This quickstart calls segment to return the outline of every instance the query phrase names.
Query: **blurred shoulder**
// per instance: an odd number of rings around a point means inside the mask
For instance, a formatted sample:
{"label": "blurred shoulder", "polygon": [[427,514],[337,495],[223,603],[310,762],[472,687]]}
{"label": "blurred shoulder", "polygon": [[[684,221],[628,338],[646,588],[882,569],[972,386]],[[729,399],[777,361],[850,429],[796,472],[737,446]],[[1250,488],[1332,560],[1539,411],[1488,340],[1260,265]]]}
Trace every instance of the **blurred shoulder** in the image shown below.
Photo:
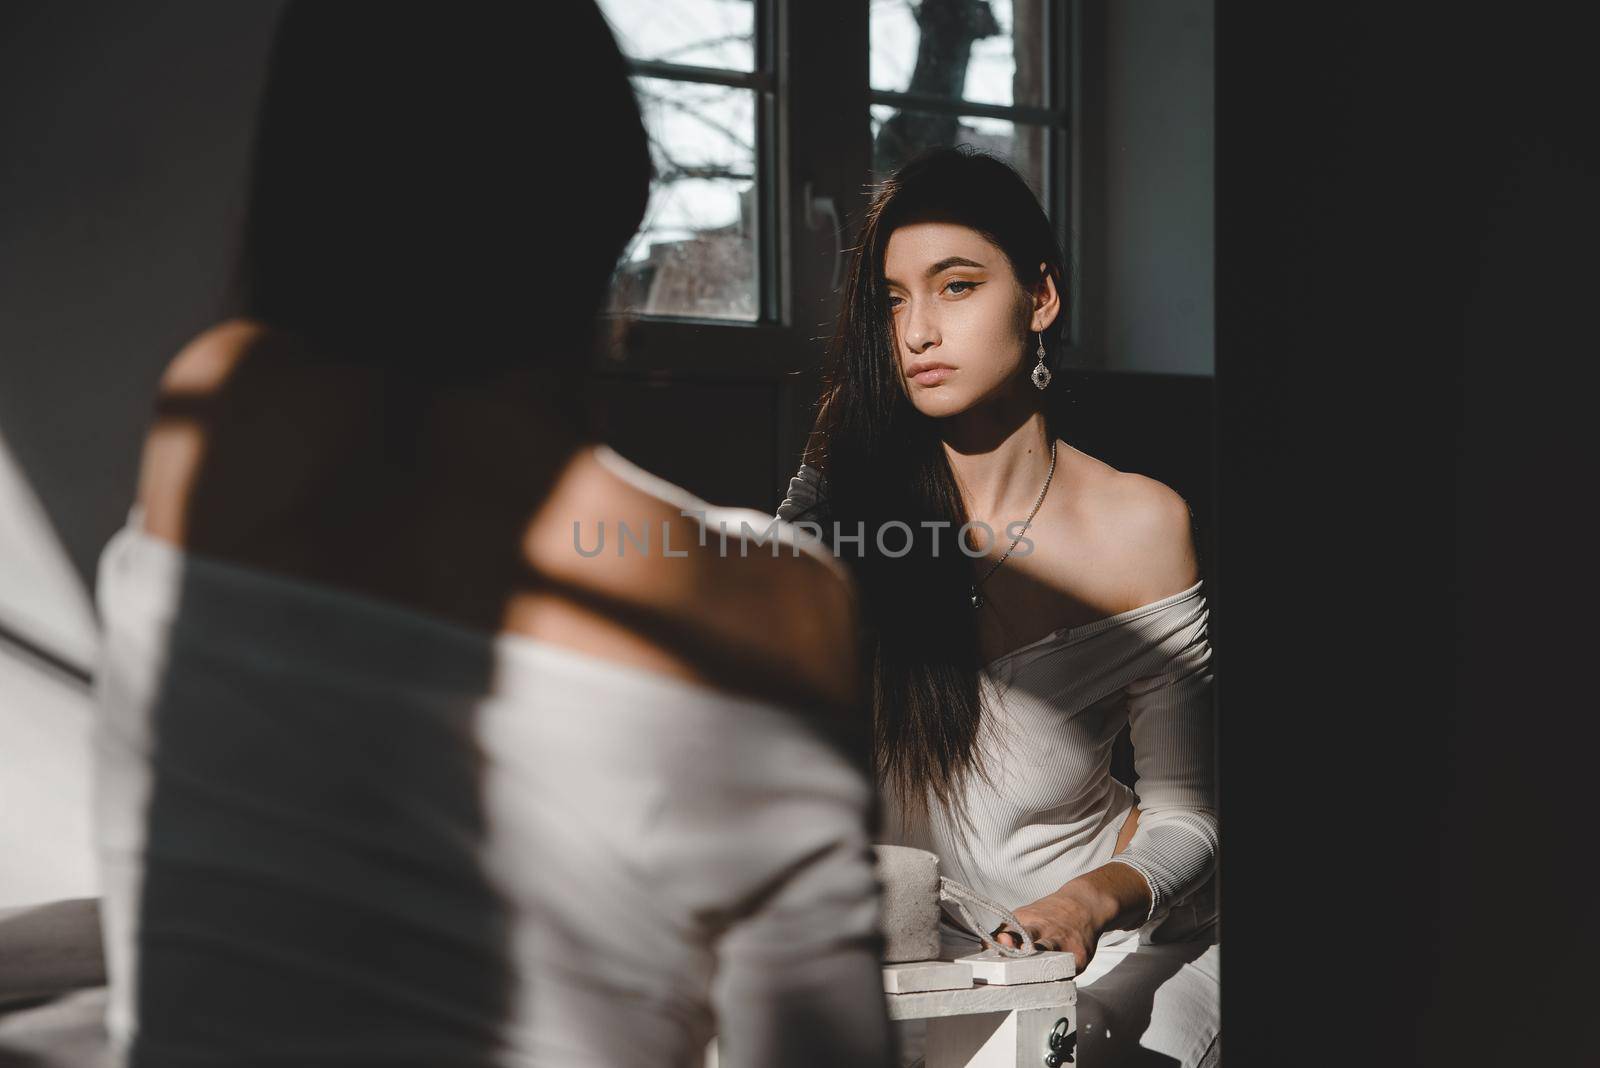
{"label": "blurred shoulder", "polygon": [[[529,550],[536,570],[573,593],[572,600],[599,605],[612,651],[625,647],[646,666],[715,686],[768,698],[846,704],[855,699],[855,598],[847,573],[809,535],[762,512],[714,507],[600,446],[577,458],[536,524]],[[562,638],[570,643],[577,632],[567,629]]]}
{"label": "blurred shoulder", "polygon": [[222,392],[246,365],[255,362],[250,358],[267,352],[278,358],[304,352],[304,345],[294,336],[254,320],[236,318],[220,322],[204,330],[184,345],[167,365],[158,385],[158,397],[187,396],[214,396]]}
{"label": "blurred shoulder", "polygon": [[[138,493],[148,531],[180,544],[188,543],[192,499],[203,472],[218,465],[218,433],[226,427],[232,441],[242,436],[237,416],[242,401],[238,384],[247,373],[259,379],[261,370],[280,362],[277,357],[296,347],[296,341],[257,322],[235,318],[215,325],[195,336],[168,362],[157,384],[141,459]],[[258,491],[248,499],[219,501],[213,519],[229,515],[244,520],[240,513],[285,478],[301,449],[244,449],[229,447],[225,459],[230,479],[249,482]],[[251,396],[242,406],[261,406],[262,398]],[[255,358],[266,351],[272,358]],[[215,491],[217,478],[208,483]],[[304,434],[295,440],[303,445]]]}
{"label": "blurred shoulder", "polygon": [[[797,657],[811,663],[819,677],[839,679],[855,677],[857,602],[854,583],[845,565],[834,556],[823,542],[802,529],[760,512],[739,510],[731,515],[739,525],[738,537],[730,536],[726,554],[719,548],[717,563],[735,581],[727,609],[771,629],[772,655]],[[724,576],[719,575],[715,586],[721,589]]]}

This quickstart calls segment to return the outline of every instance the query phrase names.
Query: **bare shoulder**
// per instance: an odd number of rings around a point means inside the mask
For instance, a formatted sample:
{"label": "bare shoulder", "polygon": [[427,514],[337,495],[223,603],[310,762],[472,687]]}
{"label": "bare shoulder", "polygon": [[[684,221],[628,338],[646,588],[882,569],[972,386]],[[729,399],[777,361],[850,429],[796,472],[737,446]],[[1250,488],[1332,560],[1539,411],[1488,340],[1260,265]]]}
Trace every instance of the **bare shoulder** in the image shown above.
{"label": "bare shoulder", "polygon": [[1200,579],[1193,537],[1193,515],[1186,499],[1162,482],[1139,474],[1119,471],[1106,487],[1104,519],[1121,549],[1119,555],[1130,567],[1132,594],[1141,605],[1187,589]]}
{"label": "bare shoulder", "polygon": [[287,343],[284,337],[263,324],[245,319],[232,319],[213,325],[188,342],[168,364],[160,381],[158,396],[213,395],[222,390],[236,371],[249,355],[265,347],[284,347]]}
{"label": "bare shoulder", "polygon": [[1118,599],[1137,606],[1189,588],[1200,578],[1194,545],[1191,509],[1182,496],[1161,481],[1140,474],[1122,471],[1072,448],[1075,500],[1101,574],[1116,577],[1110,584],[1119,590]]}
{"label": "bare shoulder", "polygon": [[[847,702],[853,695],[857,652],[857,602],[854,584],[844,564],[832,556],[826,546],[802,531],[783,524],[778,556],[762,555],[760,567],[770,571],[770,593],[753,602],[742,596],[736,610],[763,626],[774,617],[781,617],[781,623],[773,628],[772,656],[792,657],[807,664],[806,672],[815,686]],[[744,587],[747,594],[765,584]]]}
{"label": "bare shoulder", "polygon": [[214,461],[214,436],[219,426],[227,425],[234,385],[245,367],[258,362],[252,358],[265,349],[283,349],[293,343],[260,323],[232,319],[209,328],[187,343],[169,362],[159,381],[141,460],[138,493],[148,531],[178,543],[187,542],[190,499],[203,464]]}

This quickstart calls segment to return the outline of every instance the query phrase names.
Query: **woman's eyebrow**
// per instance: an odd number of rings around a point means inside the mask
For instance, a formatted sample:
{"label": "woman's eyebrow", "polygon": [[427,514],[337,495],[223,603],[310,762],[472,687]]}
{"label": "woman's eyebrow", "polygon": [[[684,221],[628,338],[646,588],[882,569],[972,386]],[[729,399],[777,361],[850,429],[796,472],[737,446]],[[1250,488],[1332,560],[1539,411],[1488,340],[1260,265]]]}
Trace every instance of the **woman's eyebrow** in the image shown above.
{"label": "woman's eyebrow", "polygon": [[950,256],[936,262],[926,270],[925,277],[932,277],[951,267],[961,266],[982,269],[986,269],[984,264],[959,256]]}
{"label": "woman's eyebrow", "polygon": [[[923,276],[930,279],[950,267],[968,267],[986,270],[986,265],[960,256],[950,256],[938,261],[926,269]],[[904,286],[897,280],[885,276],[884,283],[894,286]]]}

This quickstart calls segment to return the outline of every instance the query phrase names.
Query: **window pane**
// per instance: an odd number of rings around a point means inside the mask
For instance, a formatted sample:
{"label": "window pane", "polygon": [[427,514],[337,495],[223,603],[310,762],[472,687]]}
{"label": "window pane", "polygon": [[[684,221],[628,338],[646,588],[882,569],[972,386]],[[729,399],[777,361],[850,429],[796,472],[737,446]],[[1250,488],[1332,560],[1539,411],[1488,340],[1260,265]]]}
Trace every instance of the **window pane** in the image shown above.
{"label": "window pane", "polygon": [[960,117],[875,105],[870,108],[874,148],[873,153],[875,175],[881,180],[923,148],[938,145],[970,145],[1006,160],[1015,167],[1043,203],[1045,196],[1046,128],[991,118],[967,116]]}
{"label": "window pane", "polygon": [[632,58],[745,71],[754,70],[754,7],[757,0],[600,0],[600,4],[624,53]]}
{"label": "window pane", "polygon": [[873,90],[917,93],[989,104],[1045,106],[1044,0],[872,0],[870,15],[870,79]]}
{"label": "window pane", "polygon": [[611,308],[635,313],[752,320],[758,317],[758,207],[755,169],[754,91],[697,83],[637,77],[633,81],[648,132],[655,170],[645,221],[625,253],[613,287]]}

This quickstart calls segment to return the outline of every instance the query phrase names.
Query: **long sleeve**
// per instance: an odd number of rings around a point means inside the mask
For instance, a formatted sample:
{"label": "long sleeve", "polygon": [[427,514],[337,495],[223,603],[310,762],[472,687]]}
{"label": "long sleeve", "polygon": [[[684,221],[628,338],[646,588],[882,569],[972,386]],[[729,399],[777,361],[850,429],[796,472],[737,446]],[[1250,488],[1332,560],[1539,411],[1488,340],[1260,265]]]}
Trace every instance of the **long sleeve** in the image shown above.
{"label": "long sleeve", "polygon": [[827,504],[827,480],[820,470],[804,462],[790,482],[787,495],[777,510],[777,517],[790,523],[814,523],[820,526],[828,522],[829,512]]}
{"label": "long sleeve", "polygon": [[1139,870],[1151,888],[1152,906],[1146,922],[1160,918],[1171,907],[1198,889],[1211,874],[1218,850],[1218,822],[1216,817],[1212,690],[1206,610],[1202,601],[1197,611],[1180,621],[1177,629],[1165,638],[1178,648],[1160,672],[1131,681],[1125,689],[1137,779],[1136,791],[1142,816],[1129,848],[1111,859]]}

